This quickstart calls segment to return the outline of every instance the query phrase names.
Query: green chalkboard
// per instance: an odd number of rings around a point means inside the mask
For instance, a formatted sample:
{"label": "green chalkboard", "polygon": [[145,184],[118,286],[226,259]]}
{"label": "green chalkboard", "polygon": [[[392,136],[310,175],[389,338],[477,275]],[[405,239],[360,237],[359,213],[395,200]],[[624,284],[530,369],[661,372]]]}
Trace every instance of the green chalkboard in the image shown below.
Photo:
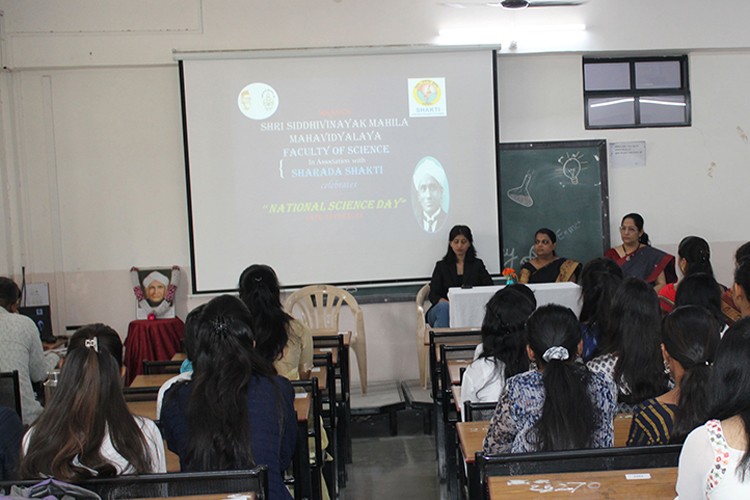
{"label": "green chalkboard", "polygon": [[498,191],[504,267],[512,267],[518,272],[522,264],[534,256],[533,243],[536,230],[543,227],[551,228],[557,234],[557,254],[584,263],[603,254],[610,245],[608,195],[605,140],[528,143],[500,143],[498,154]]}

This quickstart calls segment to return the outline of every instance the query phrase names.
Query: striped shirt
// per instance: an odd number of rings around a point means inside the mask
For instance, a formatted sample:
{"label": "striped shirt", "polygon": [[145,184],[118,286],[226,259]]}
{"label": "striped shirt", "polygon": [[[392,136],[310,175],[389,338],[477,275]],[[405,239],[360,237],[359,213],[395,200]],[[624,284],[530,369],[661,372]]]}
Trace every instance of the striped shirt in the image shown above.
{"label": "striped shirt", "polygon": [[645,401],[641,404],[634,414],[626,446],[639,446],[664,445],[669,443],[670,436],[674,423],[674,414],[678,405],[663,403],[654,398]]}

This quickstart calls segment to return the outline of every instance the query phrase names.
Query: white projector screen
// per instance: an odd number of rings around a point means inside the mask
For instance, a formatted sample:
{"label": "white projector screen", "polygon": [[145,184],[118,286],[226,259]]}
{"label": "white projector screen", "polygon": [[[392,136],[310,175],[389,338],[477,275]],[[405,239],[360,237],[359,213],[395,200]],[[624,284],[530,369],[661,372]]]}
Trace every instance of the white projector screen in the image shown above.
{"label": "white projector screen", "polygon": [[393,283],[428,279],[435,263],[446,252],[450,227],[462,223],[472,227],[478,252],[492,274],[500,271],[497,198],[494,51],[484,50],[463,51],[292,56],[227,59],[193,58],[180,61],[185,132],[193,287],[194,294],[236,289],[240,272],[251,263],[272,265],[285,288],[320,283],[351,285]]}

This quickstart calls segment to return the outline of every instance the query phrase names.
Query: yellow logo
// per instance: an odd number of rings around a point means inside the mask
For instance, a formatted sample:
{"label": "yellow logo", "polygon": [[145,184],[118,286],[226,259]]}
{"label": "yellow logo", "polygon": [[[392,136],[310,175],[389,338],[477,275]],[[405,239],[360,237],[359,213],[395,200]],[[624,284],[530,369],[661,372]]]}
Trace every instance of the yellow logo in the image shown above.
{"label": "yellow logo", "polygon": [[413,89],[413,97],[421,106],[431,106],[436,104],[441,101],[442,92],[440,86],[433,80],[426,79],[418,82]]}

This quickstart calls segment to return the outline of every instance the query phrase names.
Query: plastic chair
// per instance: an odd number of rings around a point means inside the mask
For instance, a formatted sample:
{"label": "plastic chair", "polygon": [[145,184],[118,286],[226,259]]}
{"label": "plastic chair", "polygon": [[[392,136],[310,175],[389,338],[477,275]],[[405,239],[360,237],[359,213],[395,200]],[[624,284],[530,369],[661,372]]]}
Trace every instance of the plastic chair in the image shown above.
{"label": "plastic chair", "polygon": [[295,308],[300,310],[301,319],[312,331],[314,336],[327,335],[338,335],[339,329],[339,318],[342,306],[347,304],[355,319],[355,329],[352,335],[350,345],[355,354],[359,371],[361,388],[364,395],[367,391],[367,372],[366,341],[363,314],[357,302],[350,293],[338,287],[327,285],[311,285],[296,291],[287,298],[285,305],[287,311],[294,316]]}
{"label": "plastic chair", "polygon": [[416,334],[417,350],[419,366],[419,380],[421,387],[427,389],[427,384],[429,367],[428,356],[429,352],[428,345],[425,345],[425,340],[430,327],[426,320],[425,302],[428,302],[428,298],[430,290],[430,286],[428,282],[417,292],[416,299]]}

